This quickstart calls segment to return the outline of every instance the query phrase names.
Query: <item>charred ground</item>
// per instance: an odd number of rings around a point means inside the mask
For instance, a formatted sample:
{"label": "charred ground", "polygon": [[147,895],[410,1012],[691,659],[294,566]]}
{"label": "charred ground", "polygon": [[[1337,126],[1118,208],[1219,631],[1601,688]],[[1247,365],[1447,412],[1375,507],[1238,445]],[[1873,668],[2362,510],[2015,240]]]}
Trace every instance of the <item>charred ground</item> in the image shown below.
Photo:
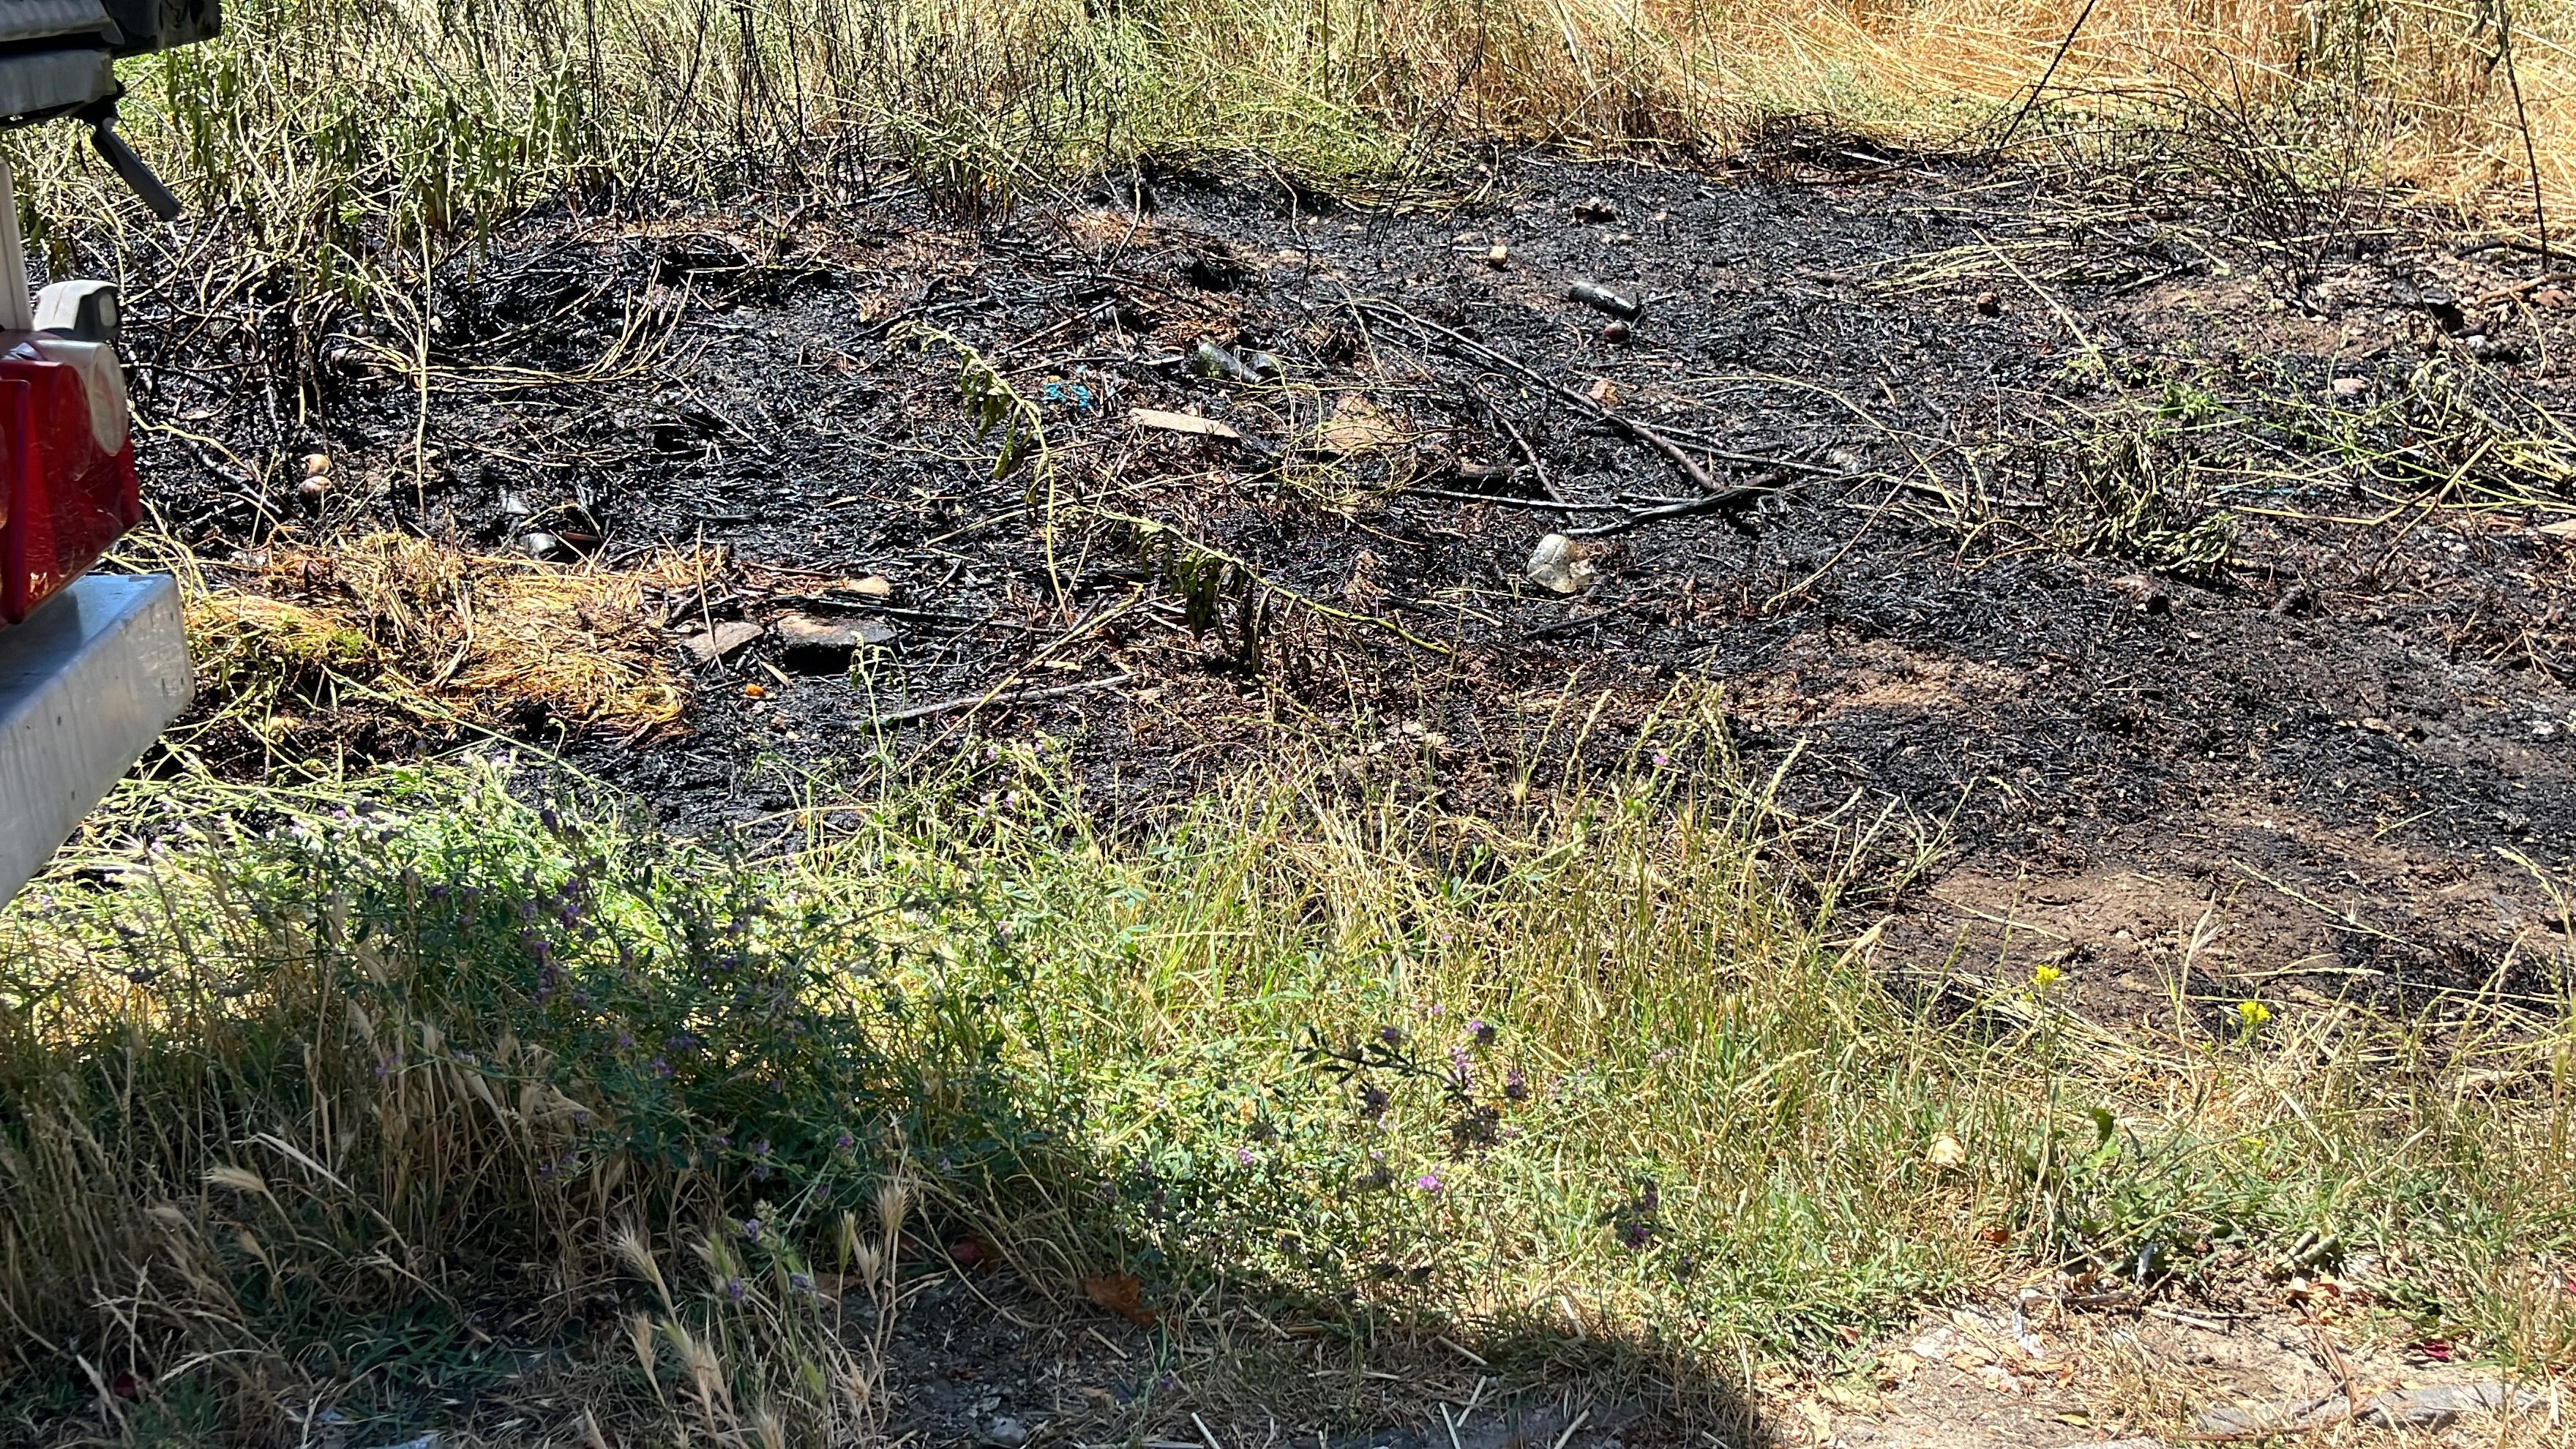
{"label": "charred ground", "polygon": [[[2536,260],[2393,197],[2349,199],[2310,235],[2187,170],[2075,175],[1905,160],[1810,140],[1709,172],[1512,157],[1437,199],[1355,207],[1261,174],[1154,173],[970,225],[897,185],[831,205],[537,219],[439,268],[426,338],[389,308],[329,320],[139,308],[148,487],[174,534],[212,560],[384,527],[491,553],[535,548],[560,569],[616,569],[670,548],[720,550],[698,585],[649,594],[693,702],[679,725],[607,729],[525,708],[511,722],[683,830],[763,819],[883,758],[934,760],[979,735],[1041,731],[1068,744],[1100,809],[1136,818],[1286,748],[1360,779],[1418,778],[1464,809],[1506,809],[1578,768],[1655,754],[1647,723],[1718,701],[1730,750],[1810,817],[1900,815],[1944,827],[1942,854],[1883,939],[1910,966],[1975,973],[2070,959],[2099,1010],[2161,1012],[2176,968],[2200,996],[2475,984],[2545,990],[2564,960],[2564,912],[2520,859],[2559,868],[2576,831],[2576,698],[2567,689],[2576,540],[2540,530],[2576,506],[2563,406],[2568,301]],[[716,661],[690,655],[684,639],[793,612],[891,635],[848,662],[765,635]],[[305,745],[396,755],[456,739],[343,703],[291,723]],[[1594,577],[1564,596],[1528,579],[1532,547],[1561,530]],[[1204,376],[1200,343],[1278,358],[1276,380]],[[1240,441],[1136,424],[1136,408],[1221,421]],[[1643,305],[1632,323],[1567,299],[1587,279]],[[959,389],[974,356],[993,368],[985,431]],[[297,490],[308,451],[332,458],[329,491]]]}

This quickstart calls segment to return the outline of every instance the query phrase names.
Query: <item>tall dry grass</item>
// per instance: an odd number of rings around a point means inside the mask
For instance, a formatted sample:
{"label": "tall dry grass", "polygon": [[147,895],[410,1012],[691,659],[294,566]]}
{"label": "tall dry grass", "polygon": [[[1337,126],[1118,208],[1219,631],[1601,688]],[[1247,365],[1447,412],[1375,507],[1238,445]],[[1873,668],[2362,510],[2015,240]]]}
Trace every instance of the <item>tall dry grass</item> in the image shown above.
{"label": "tall dry grass", "polygon": [[[1062,178],[1142,158],[1242,155],[1351,185],[1404,176],[1490,139],[1607,150],[1644,142],[1718,153],[1793,117],[1884,143],[1956,148],[1992,143],[2043,75],[2058,126],[2020,126],[2017,143],[2191,122],[2214,108],[2287,140],[2353,153],[2343,166],[2500,209],[2526,208],[2525,121],[2548,195],[2576,198],[2576,64],[2564,5],[2491,0],[2046,0],[1759,0],[891,0],[234,0],[222,41],[130,64],[129,130],[201,211],[232,219],[265,255],[323,289],[351,286],[550,199],[707,195],[757,183],[848,196],[876,184],[889,157],[947,200],[982,208]],[[151,233],[63,127],[17,139],[35,171],[39,250],[70,266],[89,248]],[[241,284],[220,269],[196,282],[210,292]]]}

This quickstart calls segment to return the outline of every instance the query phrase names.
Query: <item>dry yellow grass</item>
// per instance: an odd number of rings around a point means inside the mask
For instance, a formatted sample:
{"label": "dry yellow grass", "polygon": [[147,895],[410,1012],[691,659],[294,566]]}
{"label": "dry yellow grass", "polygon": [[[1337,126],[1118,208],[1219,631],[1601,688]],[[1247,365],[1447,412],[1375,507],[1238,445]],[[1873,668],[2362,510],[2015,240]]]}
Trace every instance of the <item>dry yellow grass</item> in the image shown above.
{"label": "dry yellow grass", "polygon": [[680,587],[703,578],[707,562],[686,552],[656,554],[628,568],[550,566],[523,559],[478,555],[406,535],[379,533],[338,545],[281,545],[270,550],[263,565],[192,591],[188,620],[210,696],[270,714],[352,685],[423,723],[458,719],[490,727],[510,723],[533,707],[564,723],[631,731],[677,723],[688,701],[646,590]]}
{"label": "dry yellow grass", "polygon": [[[2089,125],[2093,154],[2122,155],[2148,131],[2226,116],[2257,147],[2323,159],[2328,180],[2396,180],[2509,221],[2530,211],[2524,121],[2552,203],[2576,203],[2576,54],[2566,0],[2095,0],[1482,0],[748,0],[719,8],[675,0],[457,6],[420,0],[297,0],[236,10],[217,45],[129,66],[128,130],[198,209],[242,224],[245,261],[277,266],[345,299],[412,266],[416,239],[477,234],[527,207],[608,183],[709,199],[766,176],[846,191],[856,157],[901,159],[933,197],[974,210],[1086,171],[1160,157],[1246,156],[1327,181],[1367,183],[1410,174],[1474,141],[1545,142],[1594,151],[1652,142],[1719,154],[1791,118],[1883,143],[1978,148],[1991,141],[2044,75],[2055,116],[2017,130],[2017,143],[2043,155]],[[58,220],[35,244],[58,262],[104,212],[130,237],[157,235],[65,127],[13,139],[40,216]]]}
{"label": "dry yellow grass", "polygon": [[[2450,197],[2516,206],[2528,195],[2521,122],[2527,114],[2542,177],[2553,197],[2576,196],[2576,58],[2565,43],[2566,17],[2557,6],[2511,14],[2512,58],[2506,64],[2502,2],[2465,6],[2426,0],[2367,5],[2345,0],[2055,0],[1863,0],[1729,4],[1716,0],[1401,0],[1355,8],[1377,27],[1381,94],[1401,75],[1420,108],[1455,93],[1460,114],[1486,129],[1590,145],[1644,138],[1722,147],[1783,116],[1812,119],[1879,139],[1941,147],[1985,144],[2058,59],[2048,98],[2079,112],[2149,118],[2195,100],[2262,113],[2310,142],[2349,132],[2376,173]],[[1281,33],[1293,6],[1280,5],[1265,23],[1225,28],[1223,55],[1261,55],[1260,35]],[[1179,8],[1202,21],[1222,7],[1191,5]]]}

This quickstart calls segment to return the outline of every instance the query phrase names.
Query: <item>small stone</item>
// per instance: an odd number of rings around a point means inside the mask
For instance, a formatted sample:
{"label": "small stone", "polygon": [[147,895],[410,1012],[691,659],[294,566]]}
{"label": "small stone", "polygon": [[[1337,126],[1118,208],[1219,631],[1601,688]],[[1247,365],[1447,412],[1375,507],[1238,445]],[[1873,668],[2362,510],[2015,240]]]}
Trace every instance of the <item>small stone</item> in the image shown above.
{"label": "small stone", "polygon": [[890,596],[894,590],[892,584],[882,576],[871,575],[857,581],[852,587],[852,591],[863,596],[882,598]]}
{"label": "small stone", "polygon": [[522,536],[519,541],[521,550],[529,557],[541,560],[551,558],[561,551],[562,545],[560,540],[552,534],[542,531],[532,531]]}
{"label": "small stone", "polygon": [[1940,1168],[1954,1168],[1963,1165],[1968,1158],[1963,1146],[1954,1135],[1945,1132],[1938,1135],[1926,1150],[1925,1159],[1929,1165]]}
{"label": "small stone", "polygon": [[1972,303],[1979,316],[1992,317],[1999,316],[2002,309],[1999,296],[1991,291],[1978,294]]}
{"label": "small stone", "polygon": [[2350,398],[2359,396],[2369,390],[2370,384],[2368,379],[2357,377],[2336,377],[2330,384],[2332,393],[2338,398]]}
{"label": "small stone", "polygon": [[2143,612],[2150,614],[2163,614],[2171,612],[2172,596],[2160,583],[2147,575],[2131,575],[2113,580],[2110,586],[2117,592],[2127,597]]}
{"label": "small stone", "polygon": [[299,498],[309,504],[319,504],[330,491],[329,479],[320,475],[312,475],[299,482],[296,489]]}
{"label": "small stone", "polygon": [[1596,195],[1576,202],[1570,212],[1577,221],[1589,223],[1600,223],[1616,220],[1618,213],[1615,205],[1605,197]]}
{"label": "small stone", "polygon": [[330,472],[333,466],[332,460],[328,455],[316,452],[307,456],[301,461],[307,477],[319,477]]}
{"label": "small stone", "polygon": [[2569,294],[2561,289],[2553,287],[2542,289],[2534,293],[2532,299],[2535,304],[2544,308],[2557,309],[2567,305]]}
{"label": "small stone", "polygon": [[897,637],[894,628],[874,619],[831,620],[798,613],[789,613],[776,619],[772,626],[785,647],[785,659],[790,667],[830,670],[846,667],[851,656],[862,647],[885,644]]}
{"label": "small stone", "polygon": [[2534,1405],[2541,1397],[2535,1390],[2516,1391],[2499,1382],[2426,1386],[2383,1393],[2370,1400],[2357,1417],[2362,1423],[2391,1428],[2444,1429],[2466,1413],[2501,1413]]}
{"label": "small stone", "polygon": [[683,647],[701,664],[710,664],[722,659],[761,637],[766,631],[760,625],[746,621],[729,621],[716,624],[709,630],[685,640]]}
{"label": "small stone", "polygon": [[2336,1394],[2322,1400],[2290,1400],[2267,1405],[2213,1407],[2199,1415],[2194,1427],[2201,1436],[2236,1438],[2266,1437],[2326,1428],[2349,1419],[2374,1427],[2434,1430],[2446,1428],[2468,1413],[2501,1413],[2530,1406],[2540,1397],[2532,1390],[2517,1391],[2500,1382],[2425,1386],[2382,1393],[2365,1400],[2357,1411],[2350,1410],[2343,1395]]}
{"label": "small stone", "polygon": [[1509,247],[1504,243],[1497,241],[1488,248],[1485,257],[1486,264],[1490,267],[1498,270],[1507,266],[1510,259]]}
{"label": "small stone", "polygon": [[997,1416],[989,1422],[982,1435],[982,1442],[997,1449],[1021,1449],[1029,1439],[1029,1428],[1018,1419],[1007,1416]]}
{"label": "small stone", "polygon": [[1620,400],[1620,394],[1615,384],[1607,378],[1596,378],[1587,389],[1586,395],[1592,403],[1605,410],[1615,408]]}

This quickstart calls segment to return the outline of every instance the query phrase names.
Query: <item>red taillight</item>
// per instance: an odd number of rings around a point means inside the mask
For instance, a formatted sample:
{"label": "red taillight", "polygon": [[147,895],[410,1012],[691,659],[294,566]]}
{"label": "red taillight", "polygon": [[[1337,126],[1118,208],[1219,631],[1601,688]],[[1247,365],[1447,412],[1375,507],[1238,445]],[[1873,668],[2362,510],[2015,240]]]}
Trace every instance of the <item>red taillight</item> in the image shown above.
{"label": "red taillight", "polygon": [[0,623],[14,623],[91,567],[114,541],[142,519],[138,485],[119,364],[106,344],[32,333],[0,334]]}

